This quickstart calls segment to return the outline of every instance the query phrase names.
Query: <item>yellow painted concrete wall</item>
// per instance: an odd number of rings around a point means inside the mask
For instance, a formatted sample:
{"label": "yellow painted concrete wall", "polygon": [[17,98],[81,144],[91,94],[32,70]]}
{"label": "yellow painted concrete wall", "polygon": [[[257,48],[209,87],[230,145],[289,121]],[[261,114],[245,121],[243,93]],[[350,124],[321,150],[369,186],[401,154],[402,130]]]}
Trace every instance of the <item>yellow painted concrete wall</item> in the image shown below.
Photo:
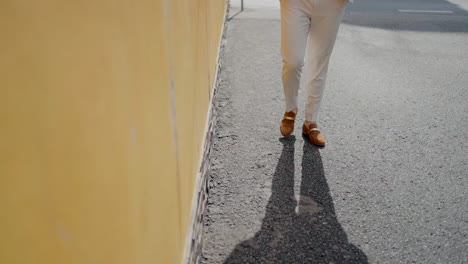
{"label": "yellow painted concrete wall", "polygon": [[0,0],[0,263],[78,264],[93,263],[181,263],[189,224],[193,194],[212,86],[214,80],[219,41],[226,4],[225,0],[21,0]]}

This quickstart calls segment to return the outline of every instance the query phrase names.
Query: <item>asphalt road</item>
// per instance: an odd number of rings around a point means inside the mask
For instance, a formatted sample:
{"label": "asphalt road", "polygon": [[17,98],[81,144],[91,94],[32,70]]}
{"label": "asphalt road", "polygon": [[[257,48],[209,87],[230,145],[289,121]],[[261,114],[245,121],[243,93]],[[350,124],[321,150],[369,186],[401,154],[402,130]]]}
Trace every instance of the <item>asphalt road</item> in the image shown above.
{"label": "asphalt road", "polygon": [[228,22],[220,86],[218,92],[219,117],[212,155],[209,204],[206,218],[202,263],[468,263],[468,14],[466,1],[450,2],[439,0],[404,0],[386,1],[357,0],[348,6],[331,61],[319,125],[327,138],[327,147],[319,149],[309,144],[301,134],[304,101],[300,101],[300,114],[296,123],[295,137],[281,138],[278,125],[284,110],[284,99],[281,86],[280,23],[277,3],[265,1],[251,9],[245,0],[247,9]]}

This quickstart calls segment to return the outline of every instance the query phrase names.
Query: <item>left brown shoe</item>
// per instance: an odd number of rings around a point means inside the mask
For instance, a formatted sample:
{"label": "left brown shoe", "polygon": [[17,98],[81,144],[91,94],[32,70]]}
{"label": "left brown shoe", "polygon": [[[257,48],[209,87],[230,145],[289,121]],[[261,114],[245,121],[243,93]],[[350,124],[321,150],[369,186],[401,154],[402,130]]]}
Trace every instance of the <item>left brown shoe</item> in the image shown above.
{"label": "left brown shoe", "polygon": [[318,128],[317,124],[310,124],[310,123],[306,126],[304,123],[302,129],[303,129],[303,133],[309,137],[309,141],[313,144],[321,147],[325,146],[325,138]]}
{"label": "left brown shoe", "polygon": [[287,136],[291,135],[294,130],[295,119],[297,112],[296,113],[293,111],[289,111],[291,112],[285,112],[285,113],[280,125],[280,131],[282,135],[286,137]]}

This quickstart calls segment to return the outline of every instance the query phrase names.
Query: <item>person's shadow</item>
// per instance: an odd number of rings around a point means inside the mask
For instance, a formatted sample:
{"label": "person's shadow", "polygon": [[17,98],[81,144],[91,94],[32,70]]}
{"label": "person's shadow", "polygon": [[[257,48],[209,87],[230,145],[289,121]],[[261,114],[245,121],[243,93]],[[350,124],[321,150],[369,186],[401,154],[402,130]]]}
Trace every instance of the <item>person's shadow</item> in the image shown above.
{"label": "person's shadow", "polygon": [[256,233],[254,237],[237,245],[225,262],[226,264],[239,263],[336,263],[368,263],[367,256],[359,249],[348,241],[347,236],[336,217],[333,203],[325,176],[320,154],[317,148],[312,145],[306,140],[303,148],[302,171],[302,178],[299,196],[294,196],[294,147],[295,137],[291,138],[279,140],[283,143],[283,149],[273,177],[272,188],[272,194],[266,209],[266,214],[260,231]]}

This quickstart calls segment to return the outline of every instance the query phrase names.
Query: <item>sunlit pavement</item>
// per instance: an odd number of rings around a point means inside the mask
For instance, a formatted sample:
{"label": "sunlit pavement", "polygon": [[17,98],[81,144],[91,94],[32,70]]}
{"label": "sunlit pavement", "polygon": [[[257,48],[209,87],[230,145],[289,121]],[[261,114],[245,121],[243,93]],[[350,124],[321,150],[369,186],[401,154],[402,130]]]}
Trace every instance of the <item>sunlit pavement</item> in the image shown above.
{"label": "sunlit pavement", "polygon": [[[468,22],[467,1],[419,0],[378,1],[362,0],[348,5],[332,58],[319,124],[328,139],[325,149],[315,148],[302,137],[300,129],[303,119],[303,101],[300,102],[300,114],[296,124],[295,137],[281,139],[278,125],[285,108],[280,76],[281,69],[279,4],[276,0],[246,1],[244,10],[228,22],[220,86],[218,91],[219,109],[217,136],[213,147],[209,202],[206,220],[202,263],[468,263]],[[238,12],[240,0],[232,0],[231,16]]]}

